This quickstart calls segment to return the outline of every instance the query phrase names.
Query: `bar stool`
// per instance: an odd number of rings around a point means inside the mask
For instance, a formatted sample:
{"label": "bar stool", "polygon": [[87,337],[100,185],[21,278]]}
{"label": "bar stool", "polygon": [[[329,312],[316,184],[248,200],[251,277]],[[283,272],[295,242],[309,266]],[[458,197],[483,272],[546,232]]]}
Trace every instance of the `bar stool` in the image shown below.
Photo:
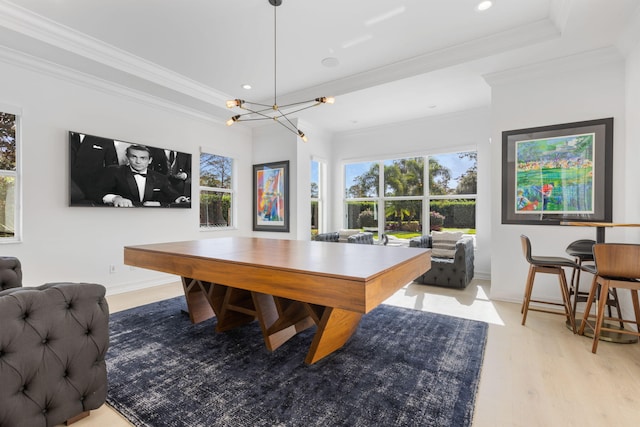
{"label": "bar stool", "polygon": [[[561,257],[532,256],[531,245],[530,239],[526,235],[521,235],[521,241],[523,253],[528,263],[530,264],[521,311],[523,315],[522,322],[525,326],[528,310],[556,314],[564,314],[571,326],[572,331],[576,334],[575,320],[569,297],[569,292],[565,274],[564,267],[570,268],[574,270],[579,268],[578,264],[570,259]],[[545,300],[532,299],[532,291],[536,273],[542,273],[553,274],[558,276],[563,303]],[[562,306],[564,309],[564,313],[543,308],[534,307],[530,307],[530,302],[554,306]]]}
{"label": "bar stool", "polygon": [[[597,241],[586,239],[580,239],[569,244],[566,249],[566,253],[574,257],[576,263],[578,264],[579,268],[573,270],[569,287],[569,297],[573,297],[573,310],[574,316],[577,311],[577,302],[586,302],[588,299],[589,292],[579,290],[581,271],[587,272],[595,276],[597,273],[594,261],[593,248]],[[606,304],[609,317],[612,317],[612,307],[616,308],[618,315],[618,319],[622,318],[617,292],[616,288],[611,288],[609,294]],[[599,288],[596,295],[599,299]],[[620,327],[625,326],[620,321]]]}
{"label": "bar stool", "polygon": [[595,269],[591,264],[587,265],[582,265],[586,262],[594,263],[593,246],[596,242],[594,240],[586,239],[580,239],[569,244],[566,249],[566,253],[573,257],[580,268],[573,270],[569,287],[569,297],[573,297],[573,313],[576,313],[578,302],[587,302],[588,292],[580,292],[579,288],[581,272],[583,270],[593,274],[595,274]]}
{"label": "bar stool", "polygon": [[[635,319],[614,319],[624,323],[634,323],[640,332],[640,303],[638,297],[638,290],[640,290],[640,245],[634,244],[595,244],[594,249],[594,256],[597,269],[588,298],[586,309],[578,333],[583,336],[586,325],[594,331],[592,352],[596,353],[600,335],[602,331],[632,335],[638,337],[640,333],[629,329],[612,329],[603,322],[608,319],[604,314],[604,308],[608,300],[610,290],[618,288],[630,289],[634,310]],[[598,303],[596,311],[596,320],[594,324],[589,322],[589,313],[593,302],[597,299]],[[596,299],[596,294],[601,286],[600,296]]]}

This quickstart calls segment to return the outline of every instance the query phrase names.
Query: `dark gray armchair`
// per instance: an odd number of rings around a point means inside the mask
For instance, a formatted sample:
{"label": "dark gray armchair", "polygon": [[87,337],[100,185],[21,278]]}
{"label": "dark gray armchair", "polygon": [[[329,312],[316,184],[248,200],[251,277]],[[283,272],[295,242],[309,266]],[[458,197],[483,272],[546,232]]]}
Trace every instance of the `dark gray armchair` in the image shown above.
{"label": "dark gray armchair", "polygon": [[330,232],[326,233],[320,233],[316,235],[314,240],[317,241],[334,242],[338,242],[339,240],[339,233],[337,232]]}
{"label": "dark gray armchair", "polygon": [[[453,258],[441,258],[432,256],[431,261],[431,269],[414,280],[415,281],[423,284],[440,286],[452,288],[464,288],[472,281],[474,274],[474,251],[473,238],[469,236],[460,238],[456,243],[455,248],[455,254]],[[432,243],[431,236],[427,235],[410,239],[410,247],[432,248]]]}
{"label": "dark gray armchair", "polygon": [[[31,288],[24,288],[19,281],[18,285],[0,291],[0,385],[0,426],[25,427],[53,426],[88,415],[88,411],[99,408],[105,401],[107,390],[106,364],[104,358],[109,344],[108,307],[105,297],[105,289],[102,285],[83,283],[53,283]],[[0,283],[4,289],[8,283],[15,284],[16,277],[20,275],[19,262],[15,263],[3,258],[0,264]]]}
{"label": "dark gray armchair", "polygon": [[0,257],[0,291],[11,288],[19,287],[22,286],[22,271],[21,264],[18,258],[12,257]]}
{"label": "dark gray armchair", "polygon": [[[358,232],[353,234],[348,235],[343,241],[347,243],[362,244],[367,244],[374,245],[373,233],[369,232]],[[340,242],[341,237],[339,232],[329,232],[327,233],[321,233],[317,235],[316,234],[315,241],[336,242]]]}

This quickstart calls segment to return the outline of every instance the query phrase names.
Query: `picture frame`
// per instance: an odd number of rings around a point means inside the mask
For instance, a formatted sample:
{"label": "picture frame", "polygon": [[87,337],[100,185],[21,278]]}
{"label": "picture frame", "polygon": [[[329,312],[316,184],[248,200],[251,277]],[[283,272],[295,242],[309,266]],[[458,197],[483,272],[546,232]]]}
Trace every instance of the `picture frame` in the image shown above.
{"label": "picture frame", "polygon": [[[159,147],[88,134],[82,132],[68,131],[69,151],[69,207],[102,207],[169,208],[191,208],[192,178],[192,155],[186,152],[178,151],[173,148]],[[145,177],[139,183],[135,175]],[[137,158],[135,165],[130,163],[132,158]]]}
{"label": "picture frame", "polygon": [[290,221],[289,212],[289,161],[280,161],[253,165],[253,231],[259,231],[282,232],[289,232],[289,225]]}
{"label": "picture frame", "polygon": [[506,131],[502,132],[502,224],[557,225],[564,221],[612,222],[613,117],[600,119]]}

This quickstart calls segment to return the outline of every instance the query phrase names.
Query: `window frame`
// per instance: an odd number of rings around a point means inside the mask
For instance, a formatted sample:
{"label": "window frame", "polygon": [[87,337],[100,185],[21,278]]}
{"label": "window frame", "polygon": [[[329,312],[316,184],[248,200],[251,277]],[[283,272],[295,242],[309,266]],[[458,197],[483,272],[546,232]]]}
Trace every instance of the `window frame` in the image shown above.
{"label": "window frame", "polygon": [[23,238],[22,227],[22,206],[23,202],[22,197],[22,124],[23,116],[21,108],[3,104],[0,104],[0,111],[4,113],[10,114],[15,116],[15,171],[9,170],[0,170],[0,176],[14,177],[14,193],[13,198],[14,210],[13,214],[14,228],[14,235],[11,237],[0,237],[0,244],[4,244],[21,243]]}
{"label": "window frame", "polygon": [[[473,152],[478,153],[477,147],[468,147],[459,147],[451,151],[424,153],[414,155],[408,154],[393,155],[375,159],[369,158],[348,159],[342,162],[343,224],[345,228],[349,228],[348,203],[371,202],[376,203],[378,220],[377,231],[378,235],[385,233],[385,206],[388,201],[422,200],[422,235],[429,235],[431,226],[429,213],[432,200],[461,199],[473,200],[477,201],[477,192],[473,194],[460,194],[432,195],[429,186],[429,159],[436,156]],[[417,158],[421,156],[424,160],[423,179],[423,194],[419,196],[386,196],[385,179],[384,171],[385,167],[385,162],[403,159]],[[375,163],[378,167],[378,181],[377,196],[367,197],[347,197],[347,180],[346,173],[348,165],[358,163]]]}
{"label": "window frame", "polygon": [[310,202],[312,205],[315,201],[318,205],[317,233],[324,233],[327,228],[327,216],[328,218],[326,198],[327,190],[327,160],[313,156],[311,157],[311,169],[313,169],[313,163],[317,163],[318,167],[318,198],[310,197]]}
{"label": "window frame", "polygon": [[231,156],[222,154],[217,154],[212,150],[202,147],[201,148],[198,158],[200,162],[202,154],[206,154],[231,159],[231,175],[230,179],[231,183],[230,188],[202,186],[200,183],[200,177],[202,174],[202,170],[199,165],[198,186],[198,192],[199,208],[203,190],[204,191],[230,194],[231,198],[231,202],[230,207],[231,211],[229,215],[230,221],[230,225],[222,226],[202,225],[200,218],[200,212],[198,215],[199,230],[203,232],[228,230],[237,228],[237,189],[236,185],[237,167],[237,159]]}

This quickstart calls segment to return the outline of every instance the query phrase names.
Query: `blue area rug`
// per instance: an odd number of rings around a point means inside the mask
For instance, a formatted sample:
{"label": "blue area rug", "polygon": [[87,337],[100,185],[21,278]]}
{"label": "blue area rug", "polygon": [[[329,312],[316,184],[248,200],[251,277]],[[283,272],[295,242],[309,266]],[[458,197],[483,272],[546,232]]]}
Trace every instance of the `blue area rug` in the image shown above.
{"label": "blue area rug", "polygon": [[215,318],[193,326],[182,309],[185,298],[179,297],[112,314],[110,319],[111,343],[107,356],[109,388],[107,402],[137,426],[241,427],[278,426],[469,426],[471,422],[488,327],[486,323],[385,305],[380,306],[364,316],[356,332],[343,348],[310,367],[303,362],[316,328],[304,331],[270,354],[266,348],[257,322],[220,334],[215,333]]}

